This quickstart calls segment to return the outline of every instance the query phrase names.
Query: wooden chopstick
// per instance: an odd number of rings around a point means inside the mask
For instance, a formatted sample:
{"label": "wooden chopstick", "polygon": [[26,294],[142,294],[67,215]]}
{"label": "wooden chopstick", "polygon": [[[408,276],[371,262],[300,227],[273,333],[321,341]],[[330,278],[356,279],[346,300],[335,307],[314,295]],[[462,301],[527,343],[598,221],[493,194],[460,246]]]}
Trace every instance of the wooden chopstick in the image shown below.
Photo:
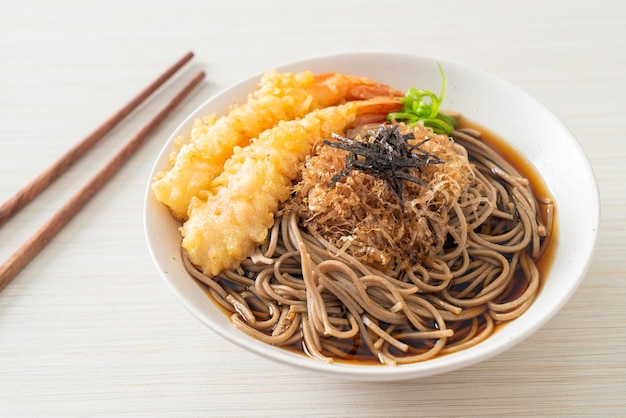
{"label": "wooden chopstick", "polygon": [[124,119],[192,58],[194,53],[188,52],[129,102],[115,113],[84,139],[69,150],[60,158],[3,204],[0,208],[0,228],[12,217],[57,179],[72,165]]}
{"label": "wooden chopstick", "polygon": [[0,291],[4,288],[48,243],[69,221],[103,186],[125,163],[150,135],[183,100],[204,77],[204,72],[199,72],[179,93],[134,136],[128,142],[113,158],[72,197],[32,236],[11,256],[7,260],[4,264],[0,265]]}

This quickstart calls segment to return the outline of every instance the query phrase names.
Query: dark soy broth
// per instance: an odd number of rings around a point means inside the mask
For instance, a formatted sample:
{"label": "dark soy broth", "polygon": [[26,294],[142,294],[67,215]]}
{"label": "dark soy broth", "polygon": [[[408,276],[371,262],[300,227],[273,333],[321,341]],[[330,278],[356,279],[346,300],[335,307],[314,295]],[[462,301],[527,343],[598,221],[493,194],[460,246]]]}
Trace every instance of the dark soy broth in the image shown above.
{"label": "dark soy broth", "polygon": [[[547,200],[553,201],[552,196],[547,187],[544,181],[532,163],[523,156],[506,141],[491,131],[465,118],[461,118],[459,128],[465,128],[474,129],[480,132],[483,140],[526,178],[529,180],[532,191],[539,203],[538,210],[541,221],[545,224],[548,218],[547,206],[540,202]],[[543,278],[547,277],[556,252],[556,246],[554,244],[558,235],[558,218],[554,212],[551,232],[549,239],[552,241],[544,241],[544,250],[539,260],[534,260]],[[553,210],[558,212],[558,208],[554,204]]]}

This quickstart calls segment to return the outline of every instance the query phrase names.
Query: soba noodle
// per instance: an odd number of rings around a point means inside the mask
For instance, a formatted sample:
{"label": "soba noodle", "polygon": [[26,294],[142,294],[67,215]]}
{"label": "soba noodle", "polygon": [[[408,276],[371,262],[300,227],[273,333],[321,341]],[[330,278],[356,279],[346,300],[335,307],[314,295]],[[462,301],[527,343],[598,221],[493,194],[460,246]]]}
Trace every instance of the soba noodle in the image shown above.
{"label": "soba noodle", "polygon": [[[206,284],[210,294],[223,309],[230,313],[233,324],[242,331],[269,344],[300,349],[313,358],[323,361],[370,361],[391,365],[418,362],[473,346],[490,337],[498,324],[517,318],[527,310],[539,292],[542,279],[536,263],[544,251],[553,222],[553,210],[550,201],[537,201],[527,179],[481,139],[477,130],[456,130],[451,137],[466,150],[473,167],[473,180],[465,193],[448,207],[449,227],[446,244],[436,257],[427,263],[396,263],[392,268],[372,267],[330,242],[315,231],[305,228],[297,212],[288,207],[281,210],[266,242],[236,270],[227,271],[212,279],[204,275],[187,262],[187,268],[196,278]],[[544,221],[539,213],[549,214]]]}

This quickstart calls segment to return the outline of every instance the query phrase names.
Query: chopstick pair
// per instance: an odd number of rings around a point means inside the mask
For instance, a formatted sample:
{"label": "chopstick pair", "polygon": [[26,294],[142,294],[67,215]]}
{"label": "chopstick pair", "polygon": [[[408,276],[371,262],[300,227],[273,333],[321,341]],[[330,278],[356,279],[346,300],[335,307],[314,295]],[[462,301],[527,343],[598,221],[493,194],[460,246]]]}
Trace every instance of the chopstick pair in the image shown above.
{"label": "chopstick pair", "polygon": [[[56,213],[0,266],[0,291],[4,288],[49,242],[109,180],[126,162],[149,137],[152,132],[156,129],[204,78],[205,73],[200,71],[144,126],[111,158],[101,170],[97,173],[62,206]],[[73,147],[47,169],[42,172],[32,181],[20,190],[0,207],[0,227],[36,197],[114,128],[189,61],[194,55],[190,51],[180,59],[130,101],[79,143]]]}

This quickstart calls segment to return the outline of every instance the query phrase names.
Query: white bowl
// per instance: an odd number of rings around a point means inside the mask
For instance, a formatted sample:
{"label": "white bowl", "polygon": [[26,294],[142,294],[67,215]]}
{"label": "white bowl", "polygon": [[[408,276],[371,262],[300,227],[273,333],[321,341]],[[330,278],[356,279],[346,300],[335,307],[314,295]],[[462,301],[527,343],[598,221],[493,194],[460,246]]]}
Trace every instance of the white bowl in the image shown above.
{"label": "white bowl", "polygon": [[[336,363],[328,364],[260,342],[237,330],[226,315],[212,302],[194,279],[185,271],[180,256],[181,237],[178,229],[180,224],[171,217],[167,209],[155,199],[149,188],[146,193],[144,219],[147,242],[154,261],[164,280],[188,310],[215,333],[245,349],[271,360],[309,371],[351,380],[386,381],[423,377],[462,368],[488,359],[514,346],[539,329],[562,308],[580,284],[592,259],[599,223],[599,195],[592,169],[579,143],[553,113],[523,91],[487,73],[453,62],[420,56],[396,53],[354,53],[311,58],[275,67],[284,72],[311,70],[316,73],[334,71],[368,77],[404,91],[408,87],[426,88],[439,93],[441,80],[437,62],[441,63],[445,72],[447,86],[444,108],[462,112],[469,119],[487,128],[508,142],[531,162],[542,177],[556,203],[558,216],[557,247],[552,266],[541,293],[527,312],[501,329],[482,343],[463,351],[423,362],[395,367]],[[195,118],[214,112],[224,114],[232,103],[241,103],[256,86],[262,74],[257,74],[213,96],[187,117],[166,142],[155,164],[150,180],[157,171],[166,167],[175,137],[188,132]]]}

